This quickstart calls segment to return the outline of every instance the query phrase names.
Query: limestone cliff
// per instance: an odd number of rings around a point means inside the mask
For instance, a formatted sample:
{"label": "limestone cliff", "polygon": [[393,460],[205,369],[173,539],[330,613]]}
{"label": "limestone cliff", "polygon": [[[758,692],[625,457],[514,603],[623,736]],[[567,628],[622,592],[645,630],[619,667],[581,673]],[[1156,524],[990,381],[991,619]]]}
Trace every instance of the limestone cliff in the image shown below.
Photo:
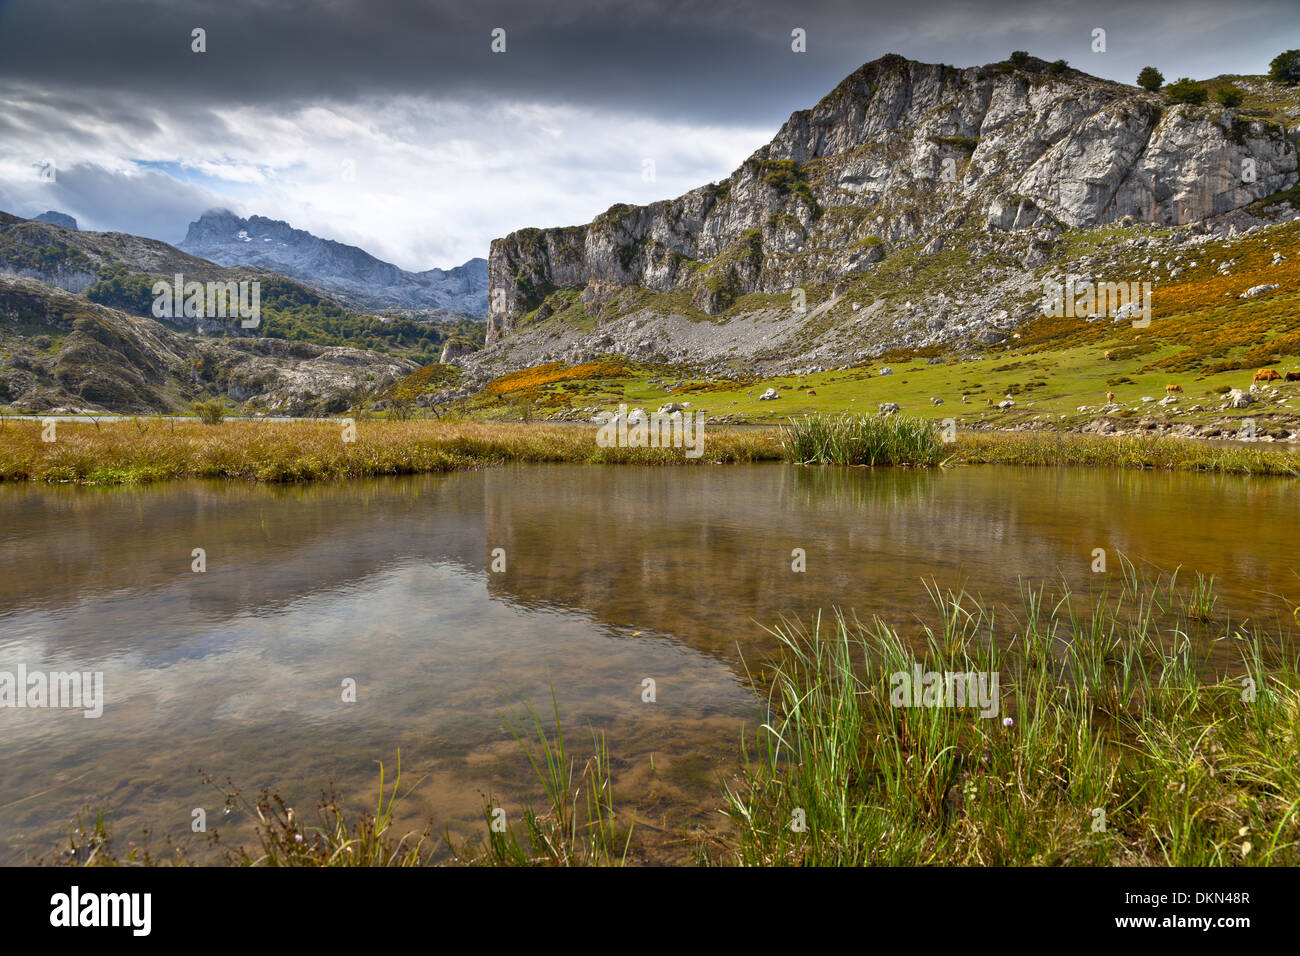
{"label": "limestone cliff", "polygon": [[675,293],[685,307],[713,317],[748,293],[782,293],[834,283],[873,267],[894,243],[924,241],[931,252],[942,248],[944,235],[957,230],[1045,235],[1132,219],[1177,226],[1227,212],[1285,189],[1296,181],[1296,148],[1279,125],[1218,106],[1167,105],[1161,96],[1031,58],[1017,68],[1008,63],[962,69],[887,56],[860,67],[814,107],[792,115],[769,144],[757,151],[727,179],[648,206],[615,206],[585,226],[520,230],[492,243],[488,269],[490,300],[488,344],[571,303],[599,321],[645,305],[629,292]]}

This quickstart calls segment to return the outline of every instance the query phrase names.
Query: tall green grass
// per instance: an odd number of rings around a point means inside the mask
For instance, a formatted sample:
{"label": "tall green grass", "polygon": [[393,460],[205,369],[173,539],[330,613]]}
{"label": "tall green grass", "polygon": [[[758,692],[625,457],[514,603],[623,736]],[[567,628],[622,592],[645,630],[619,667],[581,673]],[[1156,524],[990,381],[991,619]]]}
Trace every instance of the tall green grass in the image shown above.
{"label": "tall green grass", "polygon": [[[930,590],[939,624],[924,627],[919,649],[878,618],[866,623],[845,616],[775,629],[783,654],[768,685],[769,711],[739,780],[726,792],[733,829],[723,861],[748,865],[1040,865],[1296,865],[1300,860],[1300,670],[1279,643],[1225,626],[1216,638],[1234,642],[1241,662],[1232,673],[1203,674],[1209,663],[1194,653],[1190,635],[1206,605],[1206,583],[1200,581],[1185,619],[1165,584],[1084,597],[1025,587],[1010,646],[994,639],[994,612],[963,594]],[[915,661],[926,671],[999,673],[1000,716],[984,720],[976,710],[936,706],[895,707],[890,700],[890,674],[910,671]],[[1198,631],[1197,647],[1216,637]]]}
{"label": "tall green grass", "polygon": [[[523,717],[503,718],[545,791],[547,807],[541,814],[529,804],[522,811],[522,838],[502,807],[490,796],[485,805],[484,817],[488,832],[488,846],[466,845],[458,849],[457,857],[478,865],[509,866],[550,866],[625,865],[631,844],[635,818],[624,829],[617,821],[608,750],[603,735],[594,735],[594,754],[579,766],[566,746],[558,705],[552,688],[552,727],[549,731],[530,701]],[[446,835],[448,846],[455,846],[450,834]]]}
{"label": "tall green grass", "polygon": [[793,420],[780,430],[786,460],[802,464],[823,464],[896,466],[900,465],[933,466],[942,463],[948,457],[945,446],[934,424],[920,419],[897,416],[870,417],[849,415],[829,416],[818,413]]}

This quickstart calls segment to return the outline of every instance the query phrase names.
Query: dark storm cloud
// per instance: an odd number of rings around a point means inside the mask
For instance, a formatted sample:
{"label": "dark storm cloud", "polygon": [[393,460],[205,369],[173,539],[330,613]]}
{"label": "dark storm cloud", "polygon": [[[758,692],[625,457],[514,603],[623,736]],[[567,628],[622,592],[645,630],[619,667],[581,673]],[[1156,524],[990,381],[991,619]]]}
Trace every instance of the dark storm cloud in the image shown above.
{"label": "dark storm cloud", "polygon": [[[689,0],[487,0],[0,0],[0,208],[28,216],[53,207],[76,215],[83,227],[126,231],[175,242],[201,210],[216,204],[286,219],[327,237],[358,244],[409,269],[452,265],[486,252],[489,240],[519,227],[581,223],[616,202],[651,202],[721,178],[772,136],[791,111],[811,106],[857,67],[888,52],[961,66],[1002,61],[1014,48],[1127,83],[1148,63],[1169,77],[1262,72],[1273,54],[1300,45],[1296,0],[1131,0],[1004,2],[989,0]],[[58,163],[58,183],[40,182],[34,170],[49,158]],[[191,53],[191,30],[206,29],[207,53]],[[491,30],[506,29],[507,52],[490,52]],[[793,28],[806,30],[807,53],[791,52]],[[1106,53],[1089,49],[1095,28],[1106,30]],[[641,178],[646,160],[655,162],[658,178]],[[346,164],[355,166],[355,179],[339,178]]]}
{"label": "dark storm cloud", "polygon": [[[598,0],[511,2],[336,0],[327,3],[260,0],[70,0],[55,6],[32,0],[11,0],[0,9],[0,75],[62,86],[107,88],[154,98],[256,103],[391,93],[448,96],[479,94],[544,102],[584,103],[645,114],[720,122],[778,121],[793,109],[810,105],[855,67],[886,52],[963,65],[996,61],[1018,46],[1046,58],[1065,57],[1082,70],[1129,81],[1140,65],[1154,61],[1169,75],[1262,70],[1288,30],[1296,34],[1296,5],[1289,0],[1241,4],[1112,0],[1087,5],[1060,0],[1026,3],[931,0],[800,3],[602,2]],[[808,31],[808,53],[798,57],[790,52],[790,30],[796,26]],[[1108,30],[1108,53],[1099,56],[1088,49],[1094,26]],[[491,54],[489,33],[495,26],[507,30],[507,53]],[[190,52],[190,30],[207,29],[207,55]]]}

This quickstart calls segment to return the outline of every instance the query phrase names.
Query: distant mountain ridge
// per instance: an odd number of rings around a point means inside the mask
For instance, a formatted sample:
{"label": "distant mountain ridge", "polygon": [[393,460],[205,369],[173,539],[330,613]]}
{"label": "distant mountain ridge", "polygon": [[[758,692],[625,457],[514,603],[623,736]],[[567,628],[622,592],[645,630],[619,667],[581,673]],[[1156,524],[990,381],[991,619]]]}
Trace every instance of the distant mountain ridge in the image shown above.
{"label": "distant mountain ridge", "polygon": [[65,213],[54,210],[49,210],[33,218],[33,221],[41,222],[75,230],[79,229],[75,218]]}
{"label": "distant mountain ridge", "polygon": [[255,215],[244,219],[227,209],[212,209],[188,226],[187,235],[177,248],[222,265],[258,265],[307,282],[368,308],[444,309],[481,317],[488,311],[487,260],[477,257],[455,268],[408,272],[355,246],[321,238],[286,222]]}

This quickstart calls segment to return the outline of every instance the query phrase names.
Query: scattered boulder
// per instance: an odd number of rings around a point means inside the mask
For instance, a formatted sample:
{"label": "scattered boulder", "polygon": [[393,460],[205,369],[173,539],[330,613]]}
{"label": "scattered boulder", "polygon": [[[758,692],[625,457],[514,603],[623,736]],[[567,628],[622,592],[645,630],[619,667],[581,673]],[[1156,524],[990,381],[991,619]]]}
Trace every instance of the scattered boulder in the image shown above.
{"label": "scattered boulder", "polygon": [[760,401],[773,400],[778,399],[781,397],[774,388],[769,387],[759,398]]}
{"label": "scattered boulder", "polygon": [[878,405],[879,411],[885,415],[897,414],[900,410],[900,406],[896,403],[892,402],[883,402]]}
{"label": "scattered boulder", "polygon": [[1238,298],[1243,299],[1252,298],[1272,291],[1278,288],[1278,284],[1265,284],[1252,287],[1239,295]]}
{"label": "scattered boulder", "polygon": [[998,409],[1008,409],[1014,407],[1015,403],[1013,399],[1005,399],[997,404]]}
{"label": "scattered boulder", "polygon": [[1225,408],[1245,408],[1259,400],[1254,394],[1237,389],[1231,389],[1225,396]]}
{"label": "scattered boulder", "polygon": [[879,370],[879,375],[883,376],[886,375],[893,375],[892,367],[884,367]]}
{"label": "scattered boulder", "polygon": [[684,411],[684,406],[675,402],[668,402],[658,408],[657,413],[660,414],[669,414]]}

